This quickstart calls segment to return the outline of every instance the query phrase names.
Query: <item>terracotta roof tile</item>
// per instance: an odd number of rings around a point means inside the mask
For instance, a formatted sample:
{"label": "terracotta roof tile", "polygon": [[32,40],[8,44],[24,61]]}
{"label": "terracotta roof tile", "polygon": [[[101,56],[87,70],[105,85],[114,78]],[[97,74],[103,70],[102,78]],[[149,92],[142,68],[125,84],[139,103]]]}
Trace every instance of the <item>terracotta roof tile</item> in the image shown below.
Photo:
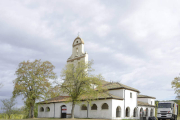
{"label": "terracotta roof tile", "polygon": [[[69,98],[71,97],[68,96],[57,96],[59,97],[52,98],[45,101],[40,102],[38,102],[42,104],[45,103],[51,103],[64,102]],[[96,99],[96,100],[101,99],[114,99],[123,100],[123,98],[116,96],[106,92],[102,93],[100,93]],[[82,96],[81,99],[82,100],[86,100],[86,96]]]}
{"label": "terracotta roof tile", "polygon": [[105,93],[100,93],[97,99],[118,99],[123,100],[123,98],[118,96],[113,95],[107,92],[103,92]]}
{"label": "terracotta roof tile", "polygon": [[140,93],[140,91],[136,89],[125,85],[117,82],[112,83],[108,82],[110,83],[104,84],[104,87],[109,90],[116,89],[127,89],[135,91],[139,93]]}
{"label": "terracotta roof tile", "polygon": [[147,103],[140,101],[136,101],[138,102],[138,106],[145,106],[156,107],[153,105],[151,105]]}
{"label": "terracotta roof tile", "polygon": [[39,102],[40,103],[53,103],[60,102],[64,102],[70,97],[68,96],[59,96],[57,97],[56,97],[49,99],[45,101]]}
{"label": "terracotta roof tile", "polygon": [[157,99],[155,97],[144,95],[139,95],[136,97],[141,98],[148,98]]}

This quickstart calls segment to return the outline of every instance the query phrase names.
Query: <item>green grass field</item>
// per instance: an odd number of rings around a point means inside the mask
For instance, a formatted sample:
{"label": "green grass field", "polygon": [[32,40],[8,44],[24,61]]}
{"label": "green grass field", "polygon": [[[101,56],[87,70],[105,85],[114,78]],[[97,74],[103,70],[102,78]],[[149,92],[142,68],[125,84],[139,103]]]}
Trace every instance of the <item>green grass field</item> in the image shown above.
{"label": "green grass field", "polygon": [[[73,119],[67,118],[63,118],[65,119],[60,118],[62,119],[58,118],[30,118],[26,119],[23,120],[27,120],[54,120],[52,119],[57,120],[71,120]],[[12,118],[10,119],[17,120],[21,120],[24,118],[17,119],[19,118]],[[90,119],[92,120],[109,120],[107,119]],[[86,119],[80,119],[76,118],[73,120],[88,120]],[[124,120],[134,120],[132,119],[121,119]],[[8,120],[6,119],[0,118],[0,120]],[[180,120],[180,117],[178,117],[178,120]],[[89,119],[91,118],[87,118]],[[167,120],[169,120],[168,118]]]}
{"label": "green grass field", "polygon": [[[71,120],[73,119],[64,118],[66,119],[53,118],[32,118],[34,119],[30,118],[32,119],[23,119],[26,120],[54,120],[52,119],[57,120]],[[106,119],[90,119],[93,120],[108,120]],[[87,119],[76,119],[76,118],[73,120],[89,120]],[[12,119],[15,120],[23,120],[21,119]],[[0,119],[1,120],[8,120],[6,119]]]}

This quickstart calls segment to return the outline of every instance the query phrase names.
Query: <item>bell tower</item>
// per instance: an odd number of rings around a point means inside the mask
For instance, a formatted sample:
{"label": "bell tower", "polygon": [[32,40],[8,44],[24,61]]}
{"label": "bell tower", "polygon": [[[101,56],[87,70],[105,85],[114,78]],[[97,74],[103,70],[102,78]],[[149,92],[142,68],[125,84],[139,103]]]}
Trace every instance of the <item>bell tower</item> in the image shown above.
{"label": "bell tower", "polygon": [[74,63],[75,64],[79,62],[80,61],[85,61],[83,62],[88,63],[88,56],[87,52],[84,52],[84,43],[83,39],[78,36],[78,38],[77,36],[73,42],[72,47],[72,55],[68,58],[67,63]]}

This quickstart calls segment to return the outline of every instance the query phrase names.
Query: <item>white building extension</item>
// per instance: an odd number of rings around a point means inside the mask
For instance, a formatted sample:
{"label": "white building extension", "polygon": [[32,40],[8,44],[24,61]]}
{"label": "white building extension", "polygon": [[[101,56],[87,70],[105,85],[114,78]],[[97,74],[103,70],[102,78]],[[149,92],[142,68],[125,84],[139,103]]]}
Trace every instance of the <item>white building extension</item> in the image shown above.
{"label": "white building extension", "polygon": [[[136,89],[122,84],[117,82],[110,82],[104,81],[103,86],[108,89],[108,92],[101,96],[99,96],[98,100],[92,101],[91,104],[88,103],[84,101],[81,104],[75,105],[75,113],[74,111],[75,118],[95,118],[114,119],[139,119],[140,116],[154,116],[155,114],[155,98],[153,97],[148,96],[144,95],[139,95],[140,91]],[[60,96],[41,102],[38,106],[38,117],[57,118],[63,118],[70,117],[71,115],[72,103],[65,103],[66,99],[70,96]],[[77,37],[74,41],[72,47],[72,55],[68,58],[67,63],[72,63],[77,65],[80,60],[87,63],[88,61],[88,55],[84,50],[84,41],[79,37]]]}

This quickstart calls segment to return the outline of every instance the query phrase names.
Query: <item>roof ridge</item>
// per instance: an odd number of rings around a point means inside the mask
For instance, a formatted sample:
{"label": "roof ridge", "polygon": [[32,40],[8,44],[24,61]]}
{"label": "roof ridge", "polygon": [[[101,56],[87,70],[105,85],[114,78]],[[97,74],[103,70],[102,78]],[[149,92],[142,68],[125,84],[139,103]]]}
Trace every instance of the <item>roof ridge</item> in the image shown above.
{"label": "roof ridge", "polygon": [[105,86],[113,83],[110,82],[106,84],[103,85]]}
{"label": "roof ridge", "polygon": [[145,97],[146,98],[151,98],[156,99],[156,98],[152,96],[145,95],[139,94],[141,95],[137,95],[137,97],[141,98]]}
{"label": "roof ridge", "polygon": [[[121,83],[117,82],[120,86],[122,86]],[[124,87],[124,86],[123,85],[123,87]]]}

